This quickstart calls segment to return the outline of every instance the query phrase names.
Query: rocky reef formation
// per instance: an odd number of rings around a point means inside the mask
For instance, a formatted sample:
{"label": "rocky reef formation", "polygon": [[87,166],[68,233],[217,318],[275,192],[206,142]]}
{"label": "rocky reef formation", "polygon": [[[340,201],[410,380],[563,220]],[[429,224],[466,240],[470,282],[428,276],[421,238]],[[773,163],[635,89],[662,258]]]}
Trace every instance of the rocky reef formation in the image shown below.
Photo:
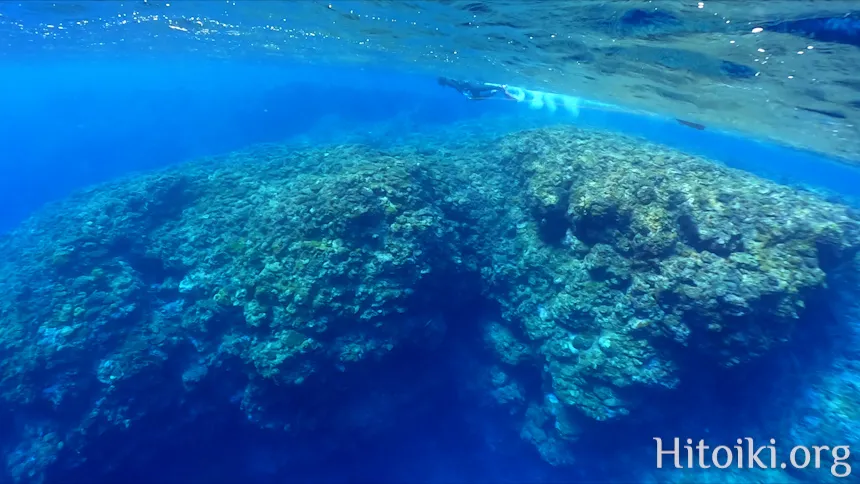
{"label": "rocky reef formation", "polygon": [[[12,437],[4,442],[8,476],[23,482],[84,465],[120,466],[134,450],[136,432],[171,414],[162,438],[176,438],[189,423],[238,406],[244,424],[293,436],[323,430],[355,440],[379,431],[393,407],[410,407],[417,415],[432,377],[415,370],[390,386],[376,377],[405,354],[423,354],[429,363],[446,345],[466,345],[471,334],[488,352],[484,363],[460,369],[474,392],[509,415],[509,424],[551,464],[573,463],[577,444],[611,425],[637,425],[652,419],[647,403],[678,391],[694,366],[729,371],[762,359],[787,343],[803,323],[806,307],[828,295],[827,276],[840,270],[860,250],[860,216],[851,209],[642,141],[568,128],[551,128],[446,146],[443,139],[383,150],[356,145],[297,150],[281,145],[266,145],[92,188],[42,211],[0,241],[0,393]],[[497,308],[496,317],[451,317],[474,305]],[[103,441],[122,442],[113,453],[96,457],[87,452]]]}

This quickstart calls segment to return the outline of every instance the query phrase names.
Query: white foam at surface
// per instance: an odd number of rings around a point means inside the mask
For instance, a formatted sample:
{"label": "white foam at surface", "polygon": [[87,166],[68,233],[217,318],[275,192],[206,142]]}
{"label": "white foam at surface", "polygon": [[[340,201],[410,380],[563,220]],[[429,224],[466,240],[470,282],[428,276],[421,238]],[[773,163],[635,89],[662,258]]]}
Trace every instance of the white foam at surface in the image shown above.
{"label": "white foam at surface", "polygon": [[518,102],[523,102],[526,98],[526,91],[521,88],[512,86],[507,89],[507,93]]}
{"label": "white foam at surface", "polygon": [[526,91],[533,96],[529,104],[529,107],[536,110],[542,109],[545,105],[544,100],[544,93],[539,91]]}
{"label": "white foam at surface", "polygon": [[565,110],[567,111],[575,117],[579,116],[580,103],[580,99],[576,97],[572,96],[562,95]]}
{"label": "white foam at surface", "polygon": [[547,110],[552,113],[556,111],[558,106],[557,101],[558,96],[551,93],[549,93],[544,96]]}
{"label": "white foam at surface", "polygon": [[582,100],[578,97],[554,93],[526,89],[514,86],[508,86],[507,91],[508,95],[518,102],[528,102],[529,108],[536,110],[545,109],[550,112],[554,112],[560,107],[570,114],[574,117],[579,117]]}

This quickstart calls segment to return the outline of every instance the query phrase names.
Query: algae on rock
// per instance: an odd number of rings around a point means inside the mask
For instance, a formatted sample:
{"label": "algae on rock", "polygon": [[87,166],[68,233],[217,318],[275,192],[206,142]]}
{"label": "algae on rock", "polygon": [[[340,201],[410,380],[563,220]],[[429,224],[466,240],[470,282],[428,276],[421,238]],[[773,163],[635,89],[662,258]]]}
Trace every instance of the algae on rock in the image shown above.
{"label": "algae on rock", "polygon": [[[499,307],[500,316],[491,322],[457,320],[456,325],[484,325],[476,345],[496,359],[487,386],[497,404],[508,408],[511,420],[548,461],[564,465],[574,458],[575,442],[607,420],[636,419],[648,396],[673,391],[691,361],[733,368],[765,356],[791,337],[807,303],[826,289],[825,278],[860,249],[860,218],[851,209],[671,150],[620,136],[552,127],[446,148],[404,147],[382,151],[351,145],[297,151],[281,145],[266,145],[92,188],[44,209],[0,242],[3,293],[0,297],[0,396],[13,410],[49,409],[65,417],[45,422],[60,461],[69,462],[106,432],[130,432],[173,401],[194,401],[203,385],[230,385],[252,424],[294,432],[348,410],[342,394],[361,384],[348,375],[372,373],[400,352],[432,352],[467,332],[452,327],[448,312],[477,300]],[[48,458],[28,464],[17,462],[7,471],[15,477],[56,464]],[[34,445],[31,433],[19,433],[20,446]],[[128,399],[142,388],[152,389],[147,398]]]}

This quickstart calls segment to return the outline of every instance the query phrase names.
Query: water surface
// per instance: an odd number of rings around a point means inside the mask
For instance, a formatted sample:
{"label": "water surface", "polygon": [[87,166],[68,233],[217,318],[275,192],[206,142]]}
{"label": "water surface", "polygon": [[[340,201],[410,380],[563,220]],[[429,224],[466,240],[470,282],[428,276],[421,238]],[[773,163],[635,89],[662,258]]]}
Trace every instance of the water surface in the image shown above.
{"label": "water surface", "polygon": [[[0,7],[0,169],[0,482],[739,482],[818,483],[849,479],[851,459],[825,453],[818,468],[656,469],[655,438],[704,440],[713,447],[746,437],[774,445],[784,463],[793,446],[827,445],[841,450],[858,443],[860,239],[857,109],[858,21],[854,2],[776,1],[751,6],[745,2],[501,1],[266,1],[5,2]],[[436,82],[439,76],[502,83],[541,93],[543,102],[471,101]]]}

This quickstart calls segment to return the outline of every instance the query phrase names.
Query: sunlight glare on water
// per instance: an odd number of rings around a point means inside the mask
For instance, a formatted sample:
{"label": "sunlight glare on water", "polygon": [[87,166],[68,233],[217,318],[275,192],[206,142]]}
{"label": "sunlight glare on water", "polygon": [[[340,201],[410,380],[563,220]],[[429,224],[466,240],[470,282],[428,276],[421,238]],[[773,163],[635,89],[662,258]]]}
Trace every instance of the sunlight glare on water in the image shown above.
{"label": "sunlight glare on water", "polygon": [[575,2],[504,0],[483,3],[460,0],[434,1],[252,1],[143,1],[117,2],[3,2],[3,30],[30,35],[7,36],[6,56],[32,49],[58,51],[66,55],[101,49],[107,56],[119,52],[114,46],[161,55],[184,51],[210,56],[275,56],[315,63],[386,63],[417,72],[458,77],[473,77],[596,99],[730,129],[854,160],[860,151],[858,120],[860,89],[856,80],[856,66],[860,64],[856,3],[849,1],[770,1],[753,5],[730,1],[688,2],[684,1],[642,2],[581,0]]}
{"label": "sunlight glare on water", "polygon": [[629,483],[834,484],[852,479],[850,448],[860,442],[860,13],[857,0],[487,0],[19,0],[0,4],[0,484],[195,482],[204,483]]}

